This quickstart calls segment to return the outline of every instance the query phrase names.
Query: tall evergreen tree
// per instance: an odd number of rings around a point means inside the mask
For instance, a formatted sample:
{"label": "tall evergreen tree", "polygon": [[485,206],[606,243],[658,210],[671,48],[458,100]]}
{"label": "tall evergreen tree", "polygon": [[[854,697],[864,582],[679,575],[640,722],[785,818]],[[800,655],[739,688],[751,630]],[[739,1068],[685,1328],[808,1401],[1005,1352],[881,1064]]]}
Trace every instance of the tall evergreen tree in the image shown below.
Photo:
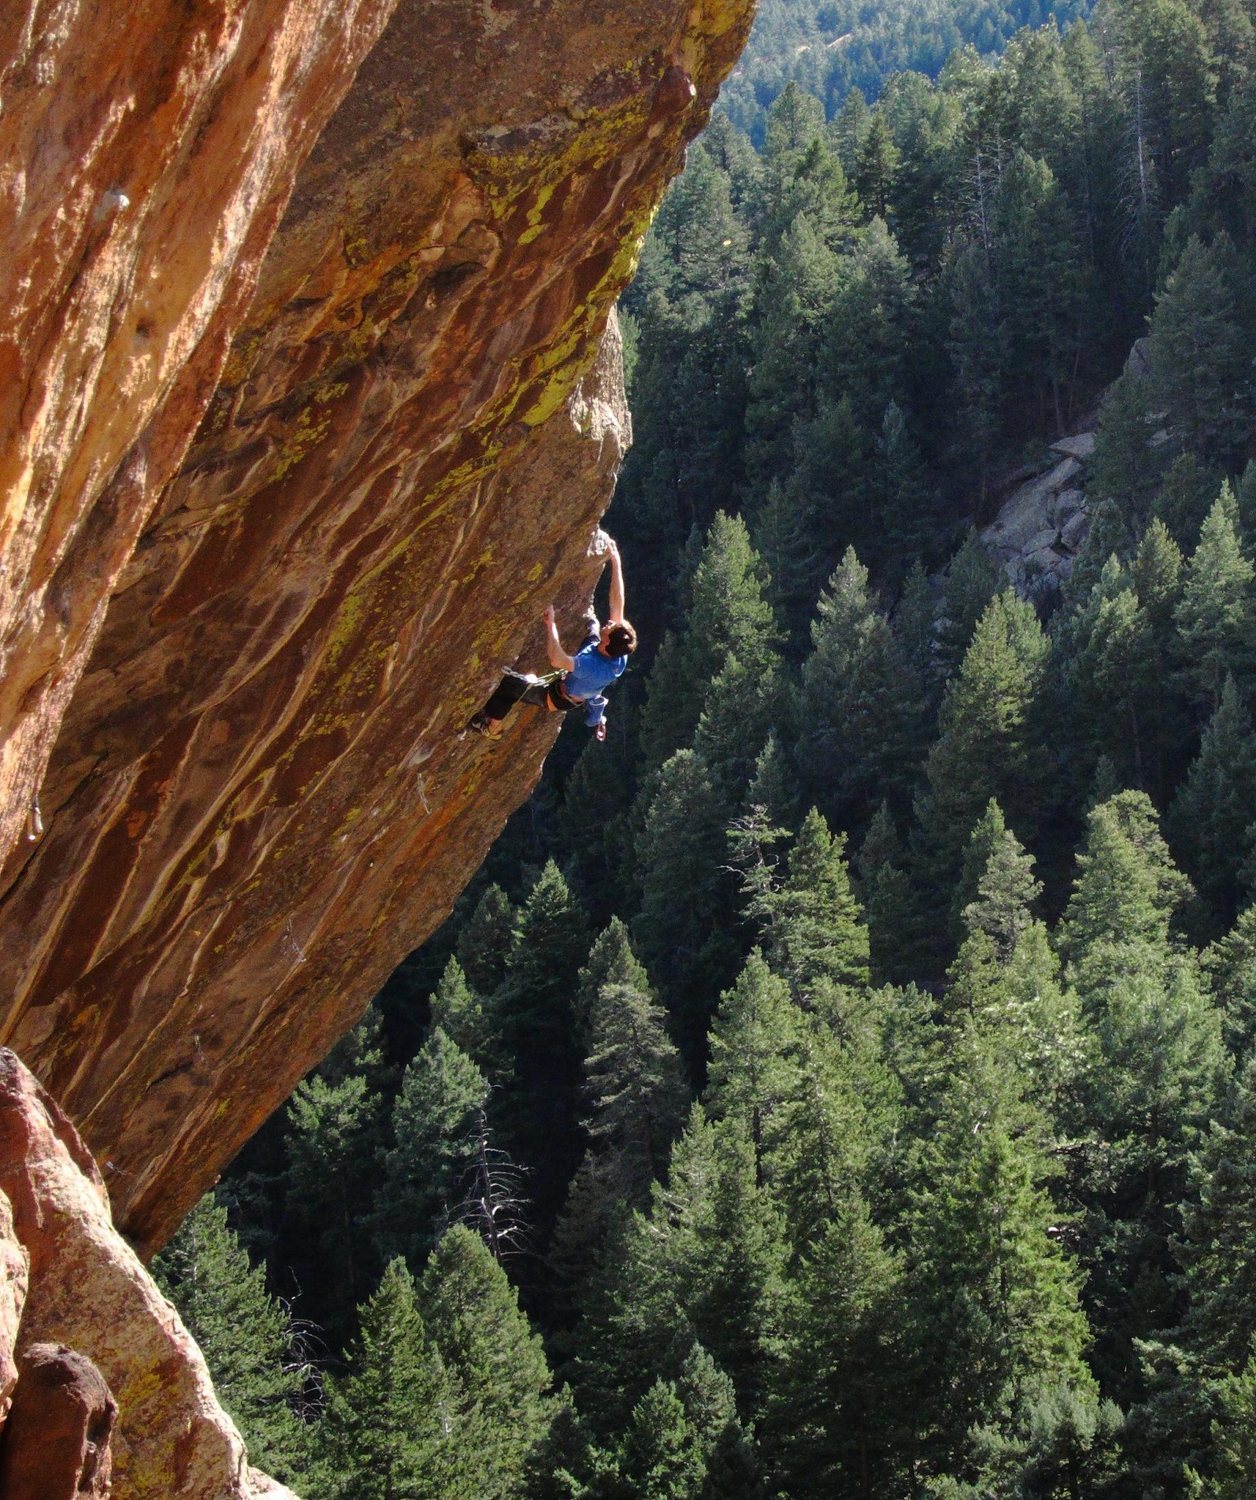
{"label": "tall evergreen tree", "polygon": [[1169,426],[1182,445],[1208,458],[1229,463],[1243,455],[1243,435],[1250,419],[1251,388],[1250,361],[1237,304],[1239,271],[1227,237],[1208,247],[1192,236],[1158,298],[1149,336],[1149,352],[1155,396],[1167,412]]}
{"label": "tall evergreen tree", "polygon": [[1252,678],[1256,610],[1254,606],[1253,583],[1256,570],[1244,554],[1236,528],[1237,511],[1227,490],[1212,507],[1202,527],[1199,544],[1185,568],[1181,597],[1175,611],[1183,679],[1192,700],[1212,713],[1219,705],[1226,674],[1231,672],[1244,687]]}
{"label": "tall evergreen tree", "polygon": [[1063,1380],[1082,1391],[1091,1386],[1081,1355],[1090,1335],[1078,1301],[1079,1276],[1056,1237],[1058,1214],[1044,1190],[1046,1163],[1023,1128],[1027,1109],[1017,1077],[975,1041],[958,1058],[912,1224],[913,1261],[909,1273],[912,1330],[920,1361],[917,1419],[920,1438],[938,1472],[962,1472],[968,1431],[976,1424],[1004,1427],[1050,1384]]}
{"label": "tall evergreen tree", "polygon": [[632,929],[634,941],[651,973],[657,976],[673,1020],[673,1032],[692,1071],[697,1061],[709,1014],[714,975],[720,983],[736,963],[737,951],[733,929],[734,891],[726,869],[725,807],[702,760],[691,751],[681,750],[664,765],[637,846],[637,870],[642,892],[641,908]]}
{"label": "tall evergreen tree", "polygon": [[1246,1058],[1256,1033],[1256,906],[1248,905],[1239,916],[1232,931],[1212,945],[1202,956],[1202,964],[1210,979],[1213,993],[1222,1014],[1224,1031],[1229,1050],[1238,1059]]}
{"label": "tall evergreen tree", "polygon": [[926,761],[927,790],[916,802],[922,832],[919,847],[935,891],[942,891],[959,876],[964,841],[992,795],[1004,806],[1013,825],[1032,838],[1042,809],[1047,763],[1035,717],[1049,646],[1030,605],[1007,593],[995,597],[982,617],[957,675],[949,684],[940,717],[941,732]]}
{"label": "tall evergreen tree", "polygon": [[484,1500],[511,1500],[518,1493],[531,1451],[546,1437],[554,1412],[549,1371],[539,1338],[532,1332],[506,1276],[480,1239],[465,1226],[453,1226],[436,1247],[419,1281],[419,1306],[431,1339],[448,1373],[451,1386],[448,1415],[460,1454],[474,1470],[474,1494]]}
{"label": "tall evergreen tree", "polygon": [[374,1167],[382,1144],[386,1095],[372,1095],[365,1075],[353,1072],[334,1084],[315,1073],[298,1085],[287,1110],[284,1233],[282,1247],[302,1289],[321,1310],[323,1326],[335,1340],[347,1336],[353,1322],[354,1302],[377,1273],[377,1260],[370,1239],[359,1227],[369,1221],[374,1194]]}
{"label": "tall evergreen tree", "polygon": [[438,1025],[406,1069],[392,1111],[394,1145],[385,1153],[382,1185],[377,1202],[374,1232],[383,1257],[402,1256],[415,1270],[421,1266],[438,1235],[470,1187],[469,1177],[476,1151],[476,1124],[488,1098],[488,1084],[478,1067]]}
{"label": "tall evergreen tree", "polygon": [[688,1101],[677,1052],[664,1032],[663,1015],[647,989],[611,979],[601,985],[594,1007],[584,1071],[586,1154],[571,1187],[556,1238],[556,1254],[571,1280],[577,1283],[591,1267],[616,1220],[630,1210],[646,1208],[653,1182],[664,1173],[670,1144],[683,1125]]}
{"label": "tall evergreen tree", "polygon": [[904,1481],[910,1422],[904,1338],[902,1266],[858,1195],[852,1195],[823,1227],[799,1269],[787,1322],[785,1367],[768,1416],[767,1435],[788,1494],[838,1493],[867,1500],[893,1492]]}
{"label": "tall evergreen tree", "polygon": [[641,746],[645,769],[657,769],[678,748],[691,744],[714,680],[732,656],[750,673],[765,673],[772,665],[776,630],[765,594],[766,579],[761,559],[752,546],[744,521],[719,513],[712,522],[693,575],[684,633],[665,642],[649,681],[641,729]]}
{"label": "tall evergreen tree", "polygon": [[515,912],[509,899],[499,885],[490,884],[484,891],[470,917],[459,931],[456,956],[465,978],[472,991],[482,997],[490,996],[501,982],[514,936]]}
{"label": "tall evergreen tree", "polygon": [[517,1162],[529,1169],[529,1191],[535,1207],[536,1227],[543,1236],[551,1226],[580,1153],[577,1127],[580,1054],[574,1015],[572,979],[588,951],[589,939],[585,916],[557,867],[549,862],[522,906],[503,981],[492,1001],[507,1068],[495,1103],[504,1147]]}
{"label": "tall evergreen tree", "polygon": [[845,828],[866,823],[879,800],[890,799],[895,806],[904,807],[922,743],[922,697],[886,620],[874,609],[868,593],[868,574],[850,547],[819,600],[812,632],[813,651],[803,666],[801,756],[810,784],[830,821]]}
{"label": "tall evergreen tree", "polygon": [[247,1443],[251,1460],[282,1481],[300,1481],[308,1455],[308,1437],[296,1411],[310,1372],[299,1348],[295,1330],[285,1307],[267,1294],[263,1267],[254,1266],[227,1223],[227,1210],[207,1194],[195,1207],[153,1263],[152,1272],[162,1290],[171,1298],[209,1367],[216,1393]]}
{"label": "tall evergreen tree", "polygon": [[319,1431],[323,1473],[320,1495],[336,1500],[424,1500],[439,1495],[455,1500],[475,1494],[471,1452],[452,1428],[453,1407],[450,1381],[439,1355],[427,1336],[416,1302],[414,1284],[401,1259],[389,1263],[376,1293],[361,1307],[359,1331],[349,1350],[349,1372],[329,1382],[327,1408]]}
{"label": "tall evergreen tree", "polygon": [[1172,806],[1167,825],[1185,867],[1200,894],[1212,904],[1214,929],[1230,927],[1235,919],[1245,884],[1241,873],[1252,843],[1249,831],[1256,806],[1256,745],[1253,741],[1251,720],[1231,676],[1227,676],[1216,711],[1203,735],[1200,752]]}

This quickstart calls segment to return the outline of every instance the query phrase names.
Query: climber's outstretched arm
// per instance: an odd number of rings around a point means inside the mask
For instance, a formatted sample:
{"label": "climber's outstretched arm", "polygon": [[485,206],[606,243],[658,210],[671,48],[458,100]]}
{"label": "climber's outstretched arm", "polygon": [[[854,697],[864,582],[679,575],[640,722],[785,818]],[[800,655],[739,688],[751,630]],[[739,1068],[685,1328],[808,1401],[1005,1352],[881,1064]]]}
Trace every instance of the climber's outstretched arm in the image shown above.
{"label": "climber's outstretched arm", "polygon": [[546,652],[551,666],[556,670],[571,671],[574,666],[573,658],[563,650],[556,627],[554,606],[551,604],[546,606],[543,616],[547,629]]}
{"label": "climber's outstretched arm", "polygon": [[615,624],[625,620],[625,593],[621,559],[616,542],[610,540],[608,550],[611,568],[611,576],[609,594],[609,623]]}

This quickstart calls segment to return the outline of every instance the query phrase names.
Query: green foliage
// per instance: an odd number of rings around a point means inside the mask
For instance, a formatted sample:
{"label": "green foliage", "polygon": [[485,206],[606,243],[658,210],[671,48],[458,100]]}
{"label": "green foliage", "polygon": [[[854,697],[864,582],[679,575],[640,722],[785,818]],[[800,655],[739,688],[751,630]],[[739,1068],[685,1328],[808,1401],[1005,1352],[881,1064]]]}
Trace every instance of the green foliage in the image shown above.
{"label": "green foliage", "polygon": [[[915,1338],[926,1375],[922,1435],[945,1473],[964,1451],[964,1437],[975,1424],[1005,1427],[1021,1407],[1060,1379],[1085,1391],[1091,1381],[1081,1357],[1089,1332],[1078,1301],[1078,1275],[1058,1241],[1058,1214],[1043,1188],[1046,1164],[1023,1129],[1026,1108],[1015,1072],[991,1055],[974,1036],[954,1073],[930,1153],[927,1173],[913,1217],[912,1243],[920,1247],[909,1270]],[[943,1368],[953,1372],[952,1380],[940,1383],[936,1373]]]}
{"label": "green foliage", "polygon": [[923,695],[886,620],[874,610],[868,591],[868,574],[850,547],[820,596],[811,632],[813,649],[802,669],[800,760],[827,817],[840,826],[865,826],[879,800],[888,796],[896,807],[904,807],[923,746]]}
{"label": "green foliage", "polygon": [[569,1278],[577,1281],[591,1268],[616,1220],[629,1211],[647,1206],[653,1182],[664,1173],[670,1144],[682,1127],[688,1101],[677,1052],[665,1033],[662,1014],[645,984],[609,977],[598,987],[589,1028],[589,1049],[584,1062],[584,1125],[589,1147],[570,1189],[557,1234],[556,1254]]}
{"label": "green foliage", "polygon": [[484,1500],[511,1500],[518,1493],[532,1450],[545,1438],[554,1415],[554,1401],[548,1394],[550,1375],[540,1340],[532,1331],[505,1274],[479,1238],[464,1226],[454,1226],[436,1246],[419,1282],[418,1301],[431,1342],[450,1377],[449,1415],[461,1461],[473,1475],[473,1493]]}
{"label": "green foliage", "polygon": [[534,1225],[542,1233],[551,1227],[570,1176],[580,1156],[577,1128],[580,1053],[573,1003],[572,979],[587,954],[589,942],[585,916],[553,861],[544,868],[521,908],[502,983],[492,1001],[506,1069],[495,1105],[504,1150],[530,1171],[529,1194],[535,1210]]}
{"label": "green foliage", "polygon": [[285,1307],[267,1293],[263,1267],[254,1266],[227,1224],[227,1211],[208,1194],[194,1207],[175,1236],[153,1262],[152,1271],[161,1289],[170,1297],[208,1364],[218,1398],[245,1438],[252,1461],[280,1480],[298,1481],[306,1455],[306,1431],[296,1412],[310,1372],[298,1346],[296,1332]]}
{"label": "green foliage", "polygon": [[328,1382],[327,1408],[319,1431],[323,1479],[318,1493],[330,1500],[421,1500],[436,1493],[454,1500],[477,1493],[472,1483],[471,1454],[460,1431],[450,1431],[453,1387],[448,1372],[427,1334],[416,1303],[414,1284],[401,1259],[390,1262],[377,1291],[359,1310],[360,1329],[349,1349],[349,1372]]}
{"label": "green foliage", "polygon": [[1214,712],[1219,706],[1226,675],[1231,672],[1243,684],[1251,679],[1255,627],[1253,619],[1253,565],[1244,554],[1236,527],[1237,511],[1228,489],[1215,503],[1203,523],[1198,546],[1185,567],[1181,597],[1175,611],[1183,679],[1193,700]]}
{"label": "green foliage", "polygon": [[354,1300],[378,1272],[370,1239],[358,1227],[369,1220],[372,1206],[372,1167],[382,1144],[386,1095],[372,1093],[364,1074],[352,1073],[333,1083],[315,1073],[299,1084],[289,1104],[284,1228],[301,1284],[322,1310],[323,1326],[343,1337],[351,1326]]}
{"label": "green foliage", "polygon": [[488,1083],[471,1058],[436,1024],[420,1052],[406,1068],[392,1111],[394,1145],[386,1152],[375,1232],[382,1257],[401,1256],[417,1270],[470,1187],[470,1173],[476,1152],[476,1124],[488,1096]]}
{"label": "green foliage", "polygon": [[1028,835],[1035,831],[1042,808],[1048,767],[1036,714],[1050,646],[1029,604],[1007,593],[996,596],[982,615],[957,675],[949,682],[940,717],[940,733],[924,766],[928,787],[916,803],[921,832],[919,848],[935,890],[942,891],[959,875],[964,841],[992,796],[1005,808],[1013,825]]}
{"label": "green foliage", "polygon": [[1167,825],[1197,890],[1208,900],[1221,925],[1230,926],[1236,915],[1245,883],[1241,873],[1251,845],[1249,830],[1256,805],[1256,744],[1253,740],[1251,720],[1232,677],[1227,676],[1216,711],[1204,733],[1199,753],[1172,806]]}

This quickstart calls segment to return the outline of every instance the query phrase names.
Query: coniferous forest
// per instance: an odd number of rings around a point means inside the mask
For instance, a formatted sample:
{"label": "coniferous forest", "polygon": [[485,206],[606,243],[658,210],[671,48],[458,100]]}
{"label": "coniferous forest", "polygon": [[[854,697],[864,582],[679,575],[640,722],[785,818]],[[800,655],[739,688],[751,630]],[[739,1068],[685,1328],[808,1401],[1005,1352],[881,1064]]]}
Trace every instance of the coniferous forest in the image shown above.
{"label": "coniferous forest", "polygon": [[[767,2],[750,51],[659,213],[621,313],[636,438],[611,513],[643,648],[614,697],[605,744],[574,724],[457,910],[193,1214],[159,1265],[259,1463],[311,1499],[894,1500],[1243,1500],[1256,1492],[1256,89],[1252,0],[1105,0],[1096,8],[974,0]],[[1085,476],[1089,534],[1058,590],[1011,589],[978,539],[1010,485],[1045,468],[1052,441],[1094,430]]]}

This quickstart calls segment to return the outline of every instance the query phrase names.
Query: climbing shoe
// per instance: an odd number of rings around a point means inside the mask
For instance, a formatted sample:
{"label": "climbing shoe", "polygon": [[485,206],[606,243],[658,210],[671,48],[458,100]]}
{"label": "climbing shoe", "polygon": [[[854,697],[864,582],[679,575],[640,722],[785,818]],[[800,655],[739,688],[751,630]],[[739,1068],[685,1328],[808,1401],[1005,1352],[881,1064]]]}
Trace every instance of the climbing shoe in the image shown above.
{"label": "climbing shoe", "polygon": [[491,719],[481,711],[472,716],[465,728],[491,741],[496,741],[500,739],[502,734],[502,722]]}

